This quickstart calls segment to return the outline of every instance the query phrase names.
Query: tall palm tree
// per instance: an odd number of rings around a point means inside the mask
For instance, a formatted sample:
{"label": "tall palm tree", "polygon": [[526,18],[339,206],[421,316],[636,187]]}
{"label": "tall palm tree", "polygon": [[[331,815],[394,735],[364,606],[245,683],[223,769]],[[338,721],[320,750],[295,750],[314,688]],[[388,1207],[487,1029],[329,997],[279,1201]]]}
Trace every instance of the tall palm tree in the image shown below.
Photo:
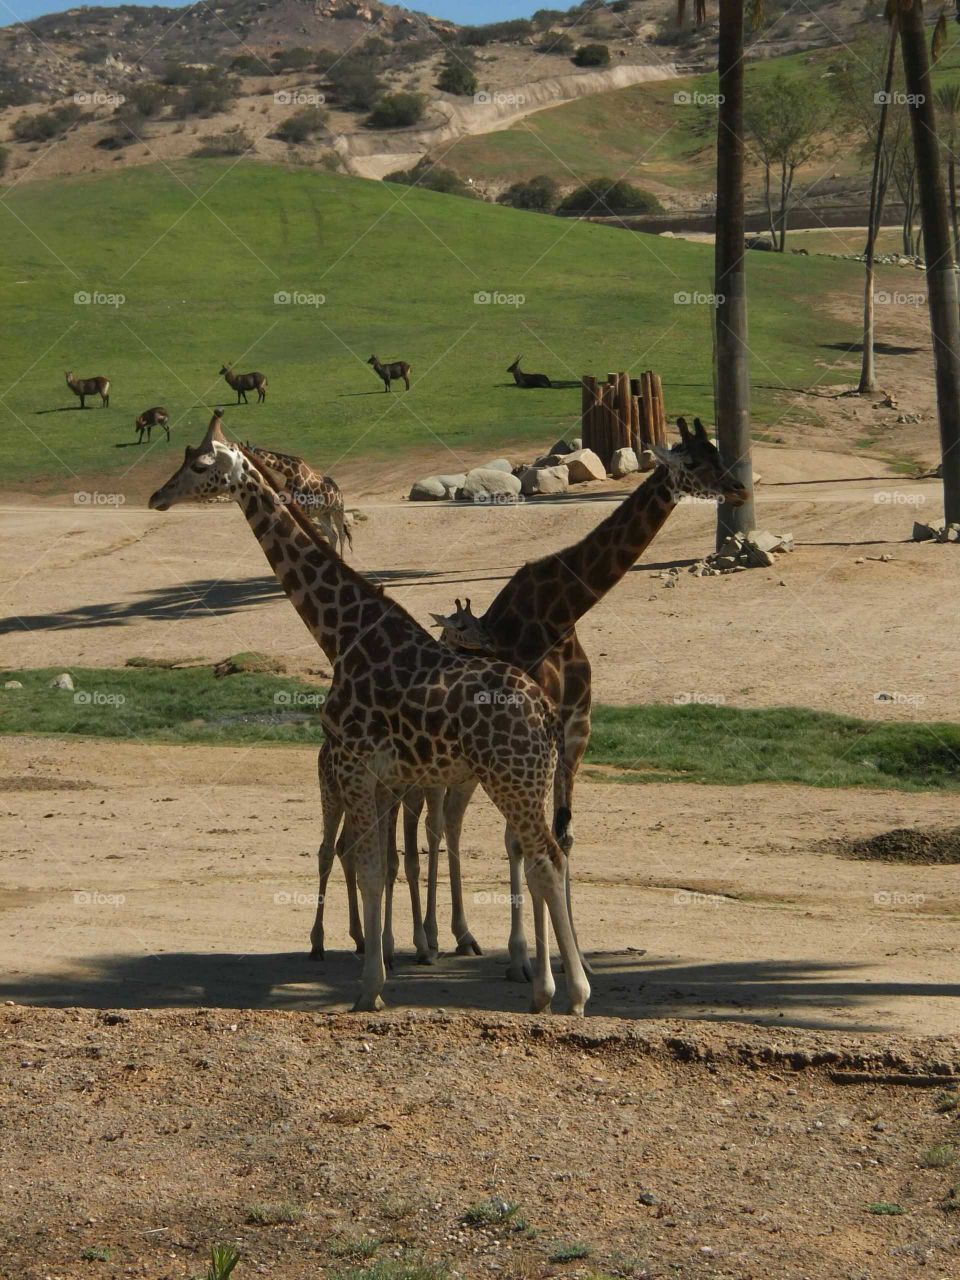
{"label": "tall palm tree", "polygon": [[880,113],[876,133],[869,208],[867,241],[864,255],[865,271],[864,294],[864,324],[861,373],[858,391],[860,395],[873,395],[876,391],[876,379],[874,350],[875,332],[874,291],[876,242],[881,224],[884,183],[881,176],[884,162],[887,120],[892,94],[899,29],[895,13],[891,20],[889,41],[885,68],[883,96],[880,101]]}
{"label": "tall palm tree", "polygon": [[954,242],[941,166],[941,151],[930,72],[930,57],[926,43],[922,0],[896,0],[905,80],[917,168],[917,180],[926,263],[927,292],[932,336],[942,460],[945,518],[948,523],[960,522],[960,316],[954,260]]}
{"label": "tall palm tree", "polygon": [[960,262],[960,233],[958,233],[958,217],[956,171],[956,150],[960,129],[960,84],[945,85],[938,90],[935,96],[935,107],[941,126],[941,138],[946,152],[947,162],[949,205],[953,232],[955,261]]}

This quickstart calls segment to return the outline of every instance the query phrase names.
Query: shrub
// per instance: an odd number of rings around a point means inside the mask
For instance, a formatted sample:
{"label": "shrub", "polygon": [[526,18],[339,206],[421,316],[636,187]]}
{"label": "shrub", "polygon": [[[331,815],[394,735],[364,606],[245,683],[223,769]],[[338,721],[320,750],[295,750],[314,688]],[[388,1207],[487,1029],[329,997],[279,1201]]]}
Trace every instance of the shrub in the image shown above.
{"label": "shrub", "polygon": [[110,52],[109,47],[103,43],[99,43],[82,48],[74,55],[78,61],[80,61],[86,65],[97,65],[104,62]]}
{"label": "shrub", "polygon": [[281,140],[292,144],[305,142],[325,130],[329,114],[320,106],[306,106],[283,121],[277,129],[277,135]]}
{"label": "shrub", "polygon": [[329,76],[330,97],[347,110],[367,111],[371,110],[384,91],[384,86],[372,65],[358,58],[345,59],[330,69]]}
{"label": "shrub", "polygon": [[230,64],[230,70],[242,75],[269,75],[271,70],[264,60],[254,55],[248,54],[241,54],[232,60]]}
{"label": "shrub", "polygon": [[437,192],[473,198],[473,192],[461,178],[451,170],[434,165],[428,159],[422,159],[413,169],[397,171],[386,176],[385,181],[411,186],[416,186]]}
{"label": "shrub", "polygon": [[304,47],[293,47],[289,49],[277,51],[271,54],[271,61],[274,65],[276,71],[297,70],[303,70],[316,64],[316,56],[312,51]]}
{"label": "shrub", "polygon": [[6,146],[0,145],[0,178],[5,174],[9,160],[10,154],[9,150]]}
{"label": "shrub", "polygon": [[254,141],[242,127],[236,126],[226,131],[203,138],[201,145],[192,153],[196,156],[201,157],[236,156],[242,155],[253,150],[255,145]]}
{"label": "shrub", "polygon": [[550,212],[557,206],[559,199],[559,185],[548,175],[540,175],[527,181],[519,181],[513,184],[498,197],[498,203],[521,209],[543,212]]}
{"label": "shrub", "polygon": [[544,35],[538,46],[538,52],[545,54],[551,54],[569,56],[574,53],[575,45],[571,37],[565,33],[558,33],[551,30]]}
{"label": "shrub", "polygon": [[71,103],[53,109],[49,111],[20,117],[13,125],[12,130],[13,137],[18,141],[26,142],[35,141],[45,141],[56,137],[64,133],[84,115],[78,105]]}
{"label": "shrub", "polygon": [[572,59],[575,64],[582,67],[607,66],[610,62],[610,52],[607,45],[596,43],[578,47]]}
{"label": "shrub", "polygon": [[533,14],[531,20],[534,26],[541,29],[547,28],[556,23],[563,24],[569,20],[567,11],[554,9],[540,9]]}
{"label": "shrub", "polygon": [[653,213],[662,212],[662,206],[657,197],[624,181],[601,177],[581,186],[565,198],[558,207],[558,212],[571,212],[601,216],[605,214],[642,213]]}
{"label": "shrub", "polygon": [[367,126],[375,128],[398,128],[411,126],[423,119],[426,100],[421,94],[406,92],[400,92],[386,95],[377,102],[367,121]]}
{"label": "shrub", "polygon": [[184,85],[174,107],[174,114],[182,119],[191,116],[205,117],[226,111],[233,104],[235,97],[236,83],[219,68],[200,73],[197,79]]}
{"label": "shrub", "polygon": [[119,110],[135,114],[144,119],[158,116],[170,101],[170,94],[163,85],[156,83],[144,83],[131,86],[125,96],[124,102]]}
{"label": "shrub", "polygon": [[632,0],[614,0],[610,7],[611,12],[618,14],[628,12],[632,6]]}
{"label": "shrub", "polygon": [[445,92],[456,95],[473,97],[478,89],[478,82],[477,77],[473,69],[469,64],[451,57],[445,64],[441,70],[437,82],[438,88]]}
{"label": "shrub", "polygon": [[459,37],[461,43],[477,46],[482,46],[496,42],[513,42],[533,34],[535,29],[532,21],[523,18],[476,26],[468,26],[461,29]]}

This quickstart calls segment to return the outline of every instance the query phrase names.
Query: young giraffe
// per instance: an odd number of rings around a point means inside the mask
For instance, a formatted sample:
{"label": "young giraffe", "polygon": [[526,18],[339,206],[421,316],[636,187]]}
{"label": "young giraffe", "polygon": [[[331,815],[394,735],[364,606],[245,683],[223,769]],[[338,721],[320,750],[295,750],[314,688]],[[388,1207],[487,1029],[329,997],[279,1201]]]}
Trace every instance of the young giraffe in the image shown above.
{"label": "young giraffe", "polygon": [[382,915],[387,857],[386,819],[394,797],[413,786],[441,788],[477,778],[505,820],[521,853],[534,908],[536,948],[532,1009],[548,1011],[555,989],[548,948],[548,924],[552,924],[564,962],[570,1012],[581,1016],[590,993],[567,912],[564,888],[564,856],[545,819],[545,805],[556,770],[560,729],[559,711],[536,683],[503,662],[454,654],[429,635],[405,610],[350,568],[320,537],[300,508],[275,490],[262,463],[246,449],[226,442],[216,416],[199,448],[186,448],[183,465],[149,500],[151,510],[164,511],[181,502],[228,496],[236,500],[295,609],[334,667],[332,683],[321,713],[363,902],[363,926],[367,942],[357,1012],[381,1009],[385,972],[382,939]]}
{"label": "young giraffe", "polygon": [[[669,450],[657,448],[658,466],[606,519],[573,546],[525,565],[506,583],[483,616],[475,617],[468,601],[449,616],[434,614],[445,643],[459,652],[490,655],[519,667],[539,683],[559,706],[564,726],[564,750],[567,784],[555,813],[555,834],[568,856],[573,844],[571,817],[573,783],[590,738],[591,666],[575,630],[577,621],[625,575],[653,540],[683,496],[709,497],[740,506],[747,496],[742,486],[728,475],[699,418],[691,434],[683,417],[677,419],[681,442]],[[459,954],[478,949],[466,924],[459,869],[459,842],[464,814],[477,783],[471,781],[458,788],[448,788],[441,802],[451,876],[452,926]],[[511,928],[507,977],[518,981],[531,976],[522,915],[522,888],[516,856],[511,856]],[[436,914],[437,820],[427,826],[429,856],[426,937],[435,949],[437,936]],[[423,807],[423,796],[410,795],[406,803],[408,823],[411,810]],[[408,861],[406,875],[417,874]]]}
{"label": "young giraffe", "polygon": [[271,478],[276,487],[298,503],[317,526],[321,534],[342,557],[348,544],[353,549],[352,536],[346,523],[343,494],[336,482],[330,477],[316,473],[301,457],[278,452],[247,443],[244,447],[258,458],[277,478],[278,483]]}

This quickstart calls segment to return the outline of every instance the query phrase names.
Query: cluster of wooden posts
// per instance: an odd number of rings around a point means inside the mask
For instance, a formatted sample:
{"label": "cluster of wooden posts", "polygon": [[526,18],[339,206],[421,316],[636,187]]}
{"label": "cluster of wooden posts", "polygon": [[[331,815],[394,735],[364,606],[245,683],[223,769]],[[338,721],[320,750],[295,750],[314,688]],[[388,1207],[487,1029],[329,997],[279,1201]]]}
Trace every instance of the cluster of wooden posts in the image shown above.
{"label": "cluster of wooden posts", "polygon": [[641,451],[655,445],[666,445],[666,420],[661,379],[656,373],[649,371],[634,379],[624,372],[608,374],[606,383],[588,374],[582,378],[582,410],[581,435],[584,447],[592,449],[608,469],[613,454],[618,448],[631,447],[639,457]]}

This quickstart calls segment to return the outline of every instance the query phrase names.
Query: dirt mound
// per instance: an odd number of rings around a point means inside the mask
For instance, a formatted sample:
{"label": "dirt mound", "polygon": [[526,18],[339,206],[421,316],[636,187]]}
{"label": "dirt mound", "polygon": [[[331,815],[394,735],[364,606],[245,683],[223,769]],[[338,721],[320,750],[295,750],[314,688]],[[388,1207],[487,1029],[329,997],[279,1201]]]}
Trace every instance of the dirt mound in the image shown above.
{"label": "dirt mound", "polygon": [[960,863],[960,826],[942,829],[896,828],[862,840],[843,843],[841,849],[846,856],[884,862],[897,862],[927,865]]}

